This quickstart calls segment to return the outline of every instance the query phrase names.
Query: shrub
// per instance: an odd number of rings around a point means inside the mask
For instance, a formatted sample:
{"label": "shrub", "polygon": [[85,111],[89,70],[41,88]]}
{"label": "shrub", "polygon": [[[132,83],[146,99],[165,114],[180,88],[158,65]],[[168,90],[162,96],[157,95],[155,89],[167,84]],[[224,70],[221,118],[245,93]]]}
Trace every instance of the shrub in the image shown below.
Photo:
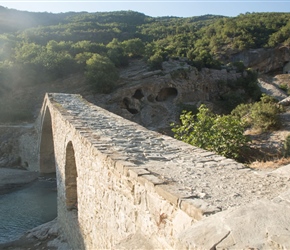
{"label": "shrub", "polygon": [[283,84],[280,85],[279,88],[287,93],[287,95],[290,95],[290,90],[288,86],[288,85],[283,83]]}
{"label": "shrub", "polygon": [[258,101],[261,96],[261,91],[257,83],[257,73],[251,70],[245,70],[245,76],[237,78],[237,80],[217,81],[217,85],[222,88],[222,87],[226,87],[229,89],[226,93],[221,95],[220,98],[219,105],[223,108],[224,112],[229,113],[240,104],[249,101]]}
{"label": "shrub", "polygon": [[93,85],[93,87],[97,93],[108,93],[112,91],[116,85],[117,81],[119,77],[118,72],[115,66],[110,60],[110,59],[104,56],[102,56],[98,54],[94,54],[91,58],[86,61],[86,70],[85,74],[87,82]]}
{"label": "shrub", "polygon": [[287,84],[283,84],[279,85],[279,87],[280,89],[285,91],[286,93],[288,89],[288,88]]}
{"label": "shrub", "polygon": [[272,97],[268,96],[264,94],[259,102],[257,102],[250,104],[240,104],[230,113],[234,116],[240,119],[247,126],[259,130],[263,132],[279,128],[280,122],[279,113],[283,112],[283,108],[281,105],[277,104],[276,100]]}
{"label": "shrub", "polygon": [[290,155],[290,133],[286,138],[284,143],[283,146],[284,151],[283,149],[284,158],[285,157],[289,157]]}
{"label": "shrub", "polygon": [[248,137],[244,135],[244,127],[240,120],[231,115],[217,115],[212,113],[205,105],[201,105],[198,109],[198,113],[194,115],[190,112],[183,111],[180,117],[181,125],[172,124],[172,130],[174,133],[174,138],[178,139],[195,146],[215,152],[226,157],[237,159],[241,156],[242,149],[248,145]]}
{"label": "shrub", "polygon": [[162,69],[162,67],[163,57],[161,53],[156,53],[150,57],[147,62],[149,66],[150,70],[155,70]]}
{"label": "shrub", "polygon": [[251,109],[250,116],[252,120],[253,129],[254,128],[259,129],[263,131],[265,131],[273,129],[278,128],[280,124],[278,116],[279,110],[276,105],[274,105],[270,103],[256,102],[258,103],[254,103]]}
{"label": "shrub", "polygon": [[196,105],[187,103],[181,103],[177,104],[179,110],[181,111],[185,111],[189,112],[191,111],[194,115],[198,113],[198,110]]}
{"label": "shrub", "polygon": [[244,102],[245,102],[246,97],[242,94],[238,92],[233,91],[229,91],[229,92],[223,95],[222,95],[221,99],[222,98],[221,106],[226,113],[230,113],[236,106]]}

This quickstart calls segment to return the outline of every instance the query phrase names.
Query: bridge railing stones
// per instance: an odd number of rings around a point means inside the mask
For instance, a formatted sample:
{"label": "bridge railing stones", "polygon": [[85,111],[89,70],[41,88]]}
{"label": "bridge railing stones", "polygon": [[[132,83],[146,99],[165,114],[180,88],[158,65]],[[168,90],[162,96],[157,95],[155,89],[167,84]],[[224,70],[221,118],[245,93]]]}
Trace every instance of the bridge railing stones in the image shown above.
{"label": "bridge railing stones", "polygon": [[[47,105],[51,111],[53,120],[57,117],[58,121],[52,125],[75,130],[75,135],[83,145],[87,145],[88,151],[82,154],[89,154],[101,158],[97,161],[104,163],[109,171],[122,181],[118,185],[124,185],[132,193],[136,193],[137,184],[143,187],[140,192],[147,192],[146,196],[156,194],[173,206],[175,210],[183,211],[188,217],[182,225],[190,225],[194,221],[226,209],[254,201],[258,198],[272,199],[280,192],[287,190],[289,186],[281,176],[264,174],[250,169],[235,161],[189,145],[153,131],[148,130],[141,126],[109,112],[86,101],[80,95],[64,94],[46,94]],[[167,242],[169,246],[176,246],[178,240],[177,233],[169,237],[169,231],[161,237],[158,230],[154,232]],[[179,223],[173,218],[162,218],[161,214],[159,224],[166,220],[173,227],[178,227]],[[56,131],[61,127],[53,127],[54,143],[57,144]],[[80,156],[75,148],[76,160]],[[135,203],[135,209],[141,209]],[[60,125],[60,119],[64,125]],[[62,165],[57,162],[58,167]],[[119,192],[128,192],[123,190]]]}

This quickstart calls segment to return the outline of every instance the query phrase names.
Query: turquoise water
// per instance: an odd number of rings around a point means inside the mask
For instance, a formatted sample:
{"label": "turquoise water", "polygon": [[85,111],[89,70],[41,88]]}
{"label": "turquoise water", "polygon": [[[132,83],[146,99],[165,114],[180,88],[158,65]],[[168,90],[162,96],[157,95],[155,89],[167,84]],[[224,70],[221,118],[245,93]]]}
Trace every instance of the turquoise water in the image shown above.
{"label": "turquoise water", "polygon": [[17,191],[8,194],[0,195],[0,243],[8,242],[17,239],[30,229],[54,219],[57,215],[57,198],[56,183],[55,179],[44,179],[42,180],[38,180],[26,187]]}

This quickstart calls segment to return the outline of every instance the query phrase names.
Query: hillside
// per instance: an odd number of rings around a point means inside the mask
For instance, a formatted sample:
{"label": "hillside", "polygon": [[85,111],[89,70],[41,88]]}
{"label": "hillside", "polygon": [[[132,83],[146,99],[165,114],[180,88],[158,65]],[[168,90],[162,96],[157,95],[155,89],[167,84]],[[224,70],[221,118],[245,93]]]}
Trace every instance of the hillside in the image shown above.
{"label": "hillside", "polygon": [[2,7],[0,13],[0,123],[33,122],[37,116],[45,93],[50,92],[81,93],[88,100],[111,111],[151,129],[171,135],[170,123],[179,121],[179,116],[183,109],[195,111],[201,103],[205,103],[218,114],[229,114],[238,104],[258,101],[262,95],[256,79],[262,74],[267,75],[280,74],[289,70],[290,53],[289,49],[290,13],[247,13],[232,17],[209,15],[186,18],[174,17],[162,17],[154,18],[134,11],[100,12],[95,13],[75,12],[57,14],[47,13],[34,13],[7,9]]}
{"label": "hillside", "polygon": [[[280,55],[275,52],[278,61],[270,67],[260,66],[261,62],[254,63],[258,57],[263,62],[267,61],[277,46],[289,46],[288,36],[290,24],[290,13],[246,13],[233,18],[220,16],[208,15],[188,18],[168,17],[153,18],[137,12],[125,11],[98,13],[74,12],[57,14],[47,13],[34,13],[7,9],[2,7],[0,11],[0,105],[1,122],[32,119],[37,110],[33,110],[33,103],[22,103],[26,98],[18,97],[23,100],[19,106],[10,102],[15,93],[33,88],[49,89],[50,84],[58,80],[67,78],[76,73],[85,76],[85,81],[92,93],[104,93],[113,91],[118,85],[119,71],[128,66],[129,62],[136,58],[142,59],[148,64],[148,71],[162,69],[162,62],[181,57],[186,59],[186,63],[200,70],[205,67],[216,69],[234,69],[243,70],[242,62],[245,66],[260,70],[266,73],[270,71],[282,71],[283,65],[288,61],[287,56],[280,61]],[[263,50],[256,53],[255,49]],[[101,66],[101,60],[105,68]],[[234,62],[231,66],[225,66]],[[103,74],[97,73],[101,70]],[[262,56],[255,56],[257,53]]]}

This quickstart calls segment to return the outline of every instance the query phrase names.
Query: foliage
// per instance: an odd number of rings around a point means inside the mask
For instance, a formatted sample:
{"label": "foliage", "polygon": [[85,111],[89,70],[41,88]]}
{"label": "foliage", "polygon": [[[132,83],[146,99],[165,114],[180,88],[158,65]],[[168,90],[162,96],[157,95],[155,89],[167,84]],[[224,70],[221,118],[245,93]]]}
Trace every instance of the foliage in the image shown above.
{"label": "foliage", "polygon": [[86,70],[85,75],[88,83],[92,84],[96,92],[101,93],[110,93],[116,86],[118,78],[118,74],[117,70],[114,65],[110,60],[110,59],[104,56],[102,56],[98,54],[94,54],[91,58],[86,61]]}
{"label": "foliage", "polygon": [[163,69],[162,68],[163,57],[161,53],[157,53],[153,55],[148,59],[148,64],[150,69],[153,70]]}
{"label": "foliage", "polygon": [[178,107],[181,113],[182,111],[187,112],[192,112],[193,115],[196,115],[198,112],[198,110],[196,106],[197,105],[185,103],[180,103],[179,102]]}
{"label": "foliage", "polygon": [[286,138],[283,145],[283,153],[284,157],[289,157],[290,155],[290,133]]}
{"label": "foliage", "polygon": [[290,95],[290,89],[286,83],[285,84],[283,83],[279,85],[279,88],[284,91],[285,91],[287,95]]}
{"label": "foliage", "polygon": [[130,57],[141,57],[144,55],[145,51],[145,46],[141,39],[139,38],[134,38],[136,39],[131,39],[123,41],[122,43],[122,47],[123,47],[126,54]]}
{"label": "foliage", "polygon": [[238,72],[242,73],[243,72],[246,70],[246,67],[245,67],[243,62],[241,61],[237,61],[235,62],[231,62],[227,64],[228,69],[229,68],[232,68]]}
{"label": "foliage", "polygon": [[255,103],[247,104],[241,104],[234,109],[231,113],[234,116],[242,120],[245,126],[253,128],[259,130],[263,132],[279,128],[280,124],[279,113],[283,112],[283,107],[276,102],[273,98],[263,94],[260,101]]}
{"label": "foliage", "polygon": [[286,93],[288,91],[288,87],[287,84],[280,84],[279,87],[280,89],[285,91]]}
{"label": "foliage", "polygon": [[221,85],[226,85],[229,89],[229,91],[221,96],[220,104],[223,108],[226,113],[229,113],[240,104],[246,102],[247,100],[256,101],[261,97],[261,91],[257,83],[257,76],[256,72],[253,71],[249,69],[243,72],[247,75],[246,76],[238,78],[237,80],[218,81],[217,84]]}
{"label": "foliage", "polygon": [[128,57],[125,53],[124,49],[120,42],[119,43],[118,39],[114,38],[111,42],[107,44],[106,49],[107,47],[107,55],[110,60],[118,67],[120,66],[124,66],[128,65]]}
{"label": "foliage", "polygon": [[199,112],[195,115],[190,112],[183,112],[180,117],[181,125],[173,125],[172,131],[174,132],[174,137],[185,142],[198,147],[215,152],[226,157],[238,159],[240,157],[242,148],[246,147],[249,139],[244,134],[244,128],[240,120],[231,115],[214,115],[205,105],[201,105],[198,109]]}

